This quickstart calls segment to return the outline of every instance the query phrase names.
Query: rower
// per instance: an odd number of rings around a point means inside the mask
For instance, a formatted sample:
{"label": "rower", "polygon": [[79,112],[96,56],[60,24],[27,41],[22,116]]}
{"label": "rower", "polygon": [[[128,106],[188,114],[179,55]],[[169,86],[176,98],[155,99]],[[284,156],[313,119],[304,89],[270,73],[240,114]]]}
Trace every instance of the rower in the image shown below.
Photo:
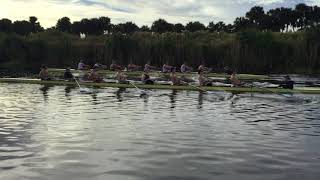
{"label": "rower", "polygon": [[129,63],[127,68],[129,72],[130,71],[133,72],[131,71],[136,71],[140,70],[141,66],[133,64],[134,63],[130,63],[130,65]]}
{"label": "rower", "polygon": [[92,69],[88,76],[88,80],[92,81],[96,83],[100,83],[103,82],[103,77],[97,73],[98,69],[94,68],[95,69]]}
{"label": "rower", "polygon": [[79,60],[81,61],[78,63],[78,70],[90,70],[90,66],[85,64],[83,60]]}
{"label": "rower", "polygon": [[294,81],[291,80],[290,75],[289,77],[288,75],[284,77],[284,81],[278,86],[285,89],[293,89],[294,87]]}
{"label": "rower", "polygon": [[117,71],[125,69],[120,65],[116,64],[116,63],[114,60],[110,66],[110,70],[113,71]]}
{"label": "rower", "polygon": [[205,77],[204,72],[200,70],[198,70],[198,75],[199,85],[202,86],[212,86],[212,82],[209,80],[207,79],[209,78]]}
{"label": "rower", "polygon": [[94,64],[93,68],[96,69],[101,69],[99,70],[107,69],[107,66],[99,63],[98,62]]}
{"label": "rower", "polygon": [[203,63],[198,67],[198,71],[206,72],[210,72],[212,70],[204,65],[206,64],[204,63]]}
{"label": "rower", "polygon": [[181,80],[177,77],[175,72],[175,68],[171,67],[173,68],[171,68],[170,79],[172,83],[172,85],[181,85]]}
{"label": "rower", "polygon": [[66,69],[64,73],[64,79],[67,80],[72,80],[74,77],[72,73],[71,72],[70,67],[66,68]]}
{"label": "rower", "polygon": [[235,71],[234,70],[230,76],[230,78],[229,78],[233,87],[237,87],[243,85],[239,79],[238,79]]}
{"label": "rower", "polygon": [[150,65],[150,62],[147,62],[144,67],[144,72],[149,72],[156,69],[156,67]]}
{"label": "rower", "polygon": [[175,67],[171,66],[166,63],[165,63],[162,68],[162,72],[165,73],[173,72],[172,71],[173,68],[175,72]]}
{"label": "rower", "polygon": [[118,70],[116,74],[116,79],[119,84],[128,84],[129,82],[127,80],[127,76],[120,70]]}
{"label": "rower", "polygon": [[49,74],[47,66],[43,65],[41,68],[40,72],[39,73],[39,77],[40,79],[45,81],[50,80],[52,79],[49,77]]}
{"label": "rower", "polygon": [[145,84],[154,84],[154,81],[152,80],[151,79],[148,73],[149,72],[144,72],[141,78],[142,82]]}
{"label": "rower", "polygon": [[180,70],[182,73],[188,73],[193,71],[193,68],[188,66],[186,62],[182,64]]}

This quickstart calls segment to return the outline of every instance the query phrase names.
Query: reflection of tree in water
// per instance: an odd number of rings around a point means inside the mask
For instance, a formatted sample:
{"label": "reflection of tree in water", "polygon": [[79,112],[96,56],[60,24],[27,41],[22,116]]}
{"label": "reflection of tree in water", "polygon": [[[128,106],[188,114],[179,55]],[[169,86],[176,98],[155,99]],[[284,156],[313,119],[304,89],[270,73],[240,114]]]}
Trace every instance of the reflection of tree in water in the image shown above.
{"label": "reflection of tree in water", "polygon": [[122,94],[122,93],[126,91],[126,88],[119,88],[116,92],[116,97],[120,103],[121,102],[123,101]]}
{"label": "reflection of tree in water", "polygon": [[171,106],[170,108],[175,108],[176,98],[177,94],[177,90],[172,90],[172,93],[169,95]]}
{"label": "reflection of tree in water", "polygon": [[48,93],[49,89],[50,89],[54,86],[47,85],[45,85],[38,90],[42,91],[44,98],[45,101],[49,100],[48,99]]}

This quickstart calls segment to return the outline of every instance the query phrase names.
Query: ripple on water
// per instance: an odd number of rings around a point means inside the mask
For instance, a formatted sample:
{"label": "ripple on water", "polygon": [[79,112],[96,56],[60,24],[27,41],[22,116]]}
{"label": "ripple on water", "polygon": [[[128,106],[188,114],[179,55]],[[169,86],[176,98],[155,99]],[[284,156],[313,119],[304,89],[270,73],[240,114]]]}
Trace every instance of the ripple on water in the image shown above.
{"label": "ripple on water", "polygon": [[55,86],[49,87],[38,85],[8,84],[0,84],[0,168],[1,176],[5,179],[117,179],[188,179],[197,180],[214,178],[223,179],[292,179],[306,175],[304,179],[312,179],[320,176],[319,149],[320,123],[319,96],[314,96],[311,103],[290,102],[275,96],[266,95],[262,97],[240,96],[232,100],[226,100],[231,95],[226,93],[212,94],[205,94],[196,92],[174,91],[161,90],[152,92],[152,96],[140,98],[134,90],[119,91],[115,89],[100,89],[93,94],[87,95],[80,94],[77,89]]}

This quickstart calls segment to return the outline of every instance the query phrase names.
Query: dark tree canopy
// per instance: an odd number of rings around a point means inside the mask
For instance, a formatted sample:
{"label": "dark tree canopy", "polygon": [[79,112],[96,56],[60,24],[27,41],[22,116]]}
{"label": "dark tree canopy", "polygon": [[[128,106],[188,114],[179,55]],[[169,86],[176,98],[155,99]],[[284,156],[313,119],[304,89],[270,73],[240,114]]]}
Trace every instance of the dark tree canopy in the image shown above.
{"label": "dark tree canopy", "polygon": [[169,23],[163,19],[159,19],[159,20],[154,21],[152,25],[151,30],[154,32],[163,33],[168,32],[172,32],[174,29],[174,25],[170,23]]}
{"label": "dark tree canopy", "polygon": [[189,22],[186,26],[186,30],[190,32],[202,31],[206,29],[205,25],[199,22],[200,21],[197,21],[193,22]]}
{"label": "dark tree canopy", "polygon": [[8,33],[12,31],[12,21],[8,19],[1,19],[0,22],[0,32],[4,32]]}
{"label": "dark tree canopy", "polygon": [[139,30],[139,27],[137,25],[132,22],[127,22],[125,23],[121,23],[117,25],[114,26],[115,29],[114,32],[118,32],[126,34],[130,34]]}
{"label": "dark tree canopy", "polygon": [[[252,7],[243,17],[237,17],[232,24],[227,24],[221,21],[217,22],[211,22],[206,26],[198,21],[190,22],[185,25],[180,23],[172,24],[163,19],[158,19],[152,23],[151,27],[143,26],[140,28],[133,22],[129,22],[117,24],[112,24],[109,17],[90,18],[92,19],[85,18],[79,21],[72,22],[68,17],[63,17],[57,21],[56,26],[51,28],[48,28],[47,31],[57,31],[76,34],[78,35],[81,33],[88,35],[101,35],[111,33],[118,33],[130,34],[136,31],[162,33],[171,32],[182,33],[186,31],[192,32],[203,31],[218,33],[222,32],[231,33],[242,31],[248,29],[255,29],[256,31],[269,32],[267,31],[276,32],[283,32],[308,30],[309,29],[320,26],[320,7],[316,6],[309,6],[303,3],[299,3],[293,8],[282,7],[271,9],[266,12],[263,7],[257,6]],[[31,16],[28,21],[17,21],[12,23],[12,21],[8,19],[0,19],[0,32],[10,33],[13,32],[22,35],[28,35],[31,33],[35,33],[44,31],[39,22],[37,17]]]}
{"label": "dark tree canopy", "polygon": [[39,22],[37,22],[38,20],[38,18],[34,16],[30,16],[29,19],[30,24],[31,22],[32,30],[31,29],[32,33],[35,33],[44,31],[44,30],[43,26],[42,28]]}
{"label": "dark tree canopy", "polygon": [[31,33],[29,32],[32,32],[32,26],[30,22],[26,21],[15,21],[13,24],[13,32],[17,33],[17,34],[25,36]]}
{"label": "dark tree canopy", "polygon": [[250,11],[246,13],[246,18],[248,18],[248,19],[256,28],[261,30],[263,29],[262,27],[263,21],[265,17],[265,13],[263,7],[257,6],[256,6],[252,8],[251,9]]}
{"label": "dark tree canopy", "polygon": [[179,23],[175,24],[174,25],[174,32],[181,33],[185,30],[185,26],[183,24]]}
{"label": "dark tree canopy", "polygon": [[63,32],[68,32],[70,33],[72,28],[71,27],[71,23],[69,18],[68,17],[64,17],[60,19],[59,19],[56,26],[57,30]]}
{"label": "dark tree canopy", "polygon": [[150,32],[151,31],[149,27],[145,25],[144,25],[140,27],[140,31],[145,32]]}

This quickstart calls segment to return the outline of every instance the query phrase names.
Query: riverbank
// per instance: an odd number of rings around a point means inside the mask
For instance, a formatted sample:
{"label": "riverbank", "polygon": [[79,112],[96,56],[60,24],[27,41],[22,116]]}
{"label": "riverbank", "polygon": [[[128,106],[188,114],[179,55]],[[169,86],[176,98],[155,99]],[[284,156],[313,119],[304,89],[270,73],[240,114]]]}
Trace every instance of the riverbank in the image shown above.
{"label": "riverbank", "polygon": [[218,72],[222,71],[224,66],[228,66],[235,69],[240,73],[270,74],[277,73],[320,74],[320,42],[316,39],[320,36],[318,32],[302,32],[288,33],[266,32],[247,31],[236,33],[213,33],[207,32],[165,33],[161,34],[146,32],[137,32],[130,35],[118,34],[95,36],[89,36],[84,39],[74,35],[59,32],[49,31],[32,34],[26,37],[13,34],[0,33],[0,68],[7,69],[18,72],[33,71],[37,71],[42,64],[55,68],[67,67],[68,66],[74,68],[81,58],[88,64],[92,65],[96,62],[109,65],[115,60],[120,64],[125,65],[131,62],[136,64],[143,65],[149,61],[154,65],[161,66],[165,63],[178,67],[184,62],[195,67],[203,62]]}

